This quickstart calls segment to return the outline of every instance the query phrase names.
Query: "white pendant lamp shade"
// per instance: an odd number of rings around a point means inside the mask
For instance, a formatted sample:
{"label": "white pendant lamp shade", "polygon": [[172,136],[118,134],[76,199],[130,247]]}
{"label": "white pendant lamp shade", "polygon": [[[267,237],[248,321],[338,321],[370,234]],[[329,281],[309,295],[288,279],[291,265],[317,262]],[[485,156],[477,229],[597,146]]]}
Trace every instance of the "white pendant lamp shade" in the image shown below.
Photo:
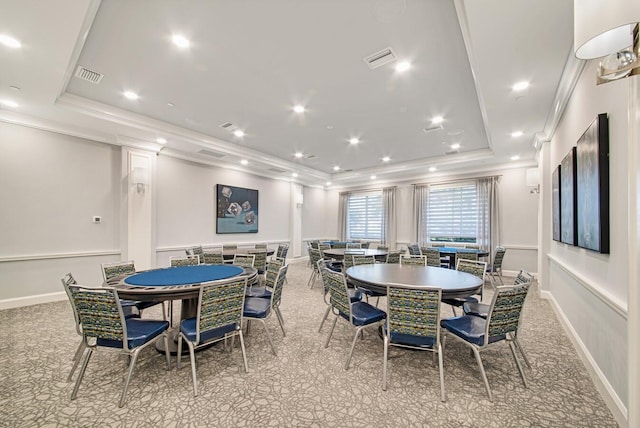
{"label": "white pendant lamp shade", "polygon": [[574,45],[576,57],[582,59],[593,59],[614,53],[632,45],[632,32],[634,25],[640,21],[640,0],[574,0]]}

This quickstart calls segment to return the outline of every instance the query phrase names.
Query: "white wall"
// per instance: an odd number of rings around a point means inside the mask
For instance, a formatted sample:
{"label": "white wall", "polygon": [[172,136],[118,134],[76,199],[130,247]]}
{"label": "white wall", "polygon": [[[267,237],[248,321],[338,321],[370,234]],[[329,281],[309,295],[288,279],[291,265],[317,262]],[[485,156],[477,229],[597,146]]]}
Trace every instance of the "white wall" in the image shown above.
{"label": "white wall", "polygon": [[[540,285],[543,293],[549,297],[606,399],[618,421],[625,420],[627,405],[627,317],[628,267],[630,261],[628,257],[628,174],[627,159],[629,155],[628,128],[629,80],[623,80],[596,87],[594,74],[598,62],[594,61],[586,66],[568,104],[563,117],[543,157],[548,158],[548,162],[543,162],[543,173],[546,177],[543,184],[544,209],[543,214],[542,246],[549,249],[548,254],[543,254],[540,262],[543,272]],[[599,113],[609,113],[610,157],[610,218],[611,252],[608,256],[551,240],[550,174]]]}

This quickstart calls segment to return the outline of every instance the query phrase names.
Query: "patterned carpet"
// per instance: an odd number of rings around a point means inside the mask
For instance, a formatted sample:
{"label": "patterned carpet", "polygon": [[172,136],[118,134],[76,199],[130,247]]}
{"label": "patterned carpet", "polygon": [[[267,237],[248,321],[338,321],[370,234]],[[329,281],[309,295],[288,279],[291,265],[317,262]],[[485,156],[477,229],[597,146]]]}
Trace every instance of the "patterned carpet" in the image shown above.
{"label": "patterned carpet", "polygon": [[[388,391],[381,389],[382,343],[376,332],[369,332],[357,343],[350,370],[345,371],[344,366],[353,331],[339,322],[328,349],[323,346],[331,324],[326,324],[321,335],[317,331],[324,309],[320,280],[311,291],[306,284],[311,270],[303,263],[291,263],[283,297],[282,312],[286,322],[287,336],[283,338],[274,315],[267,323],[278,352],[277,358],[271,353],[261,325],[254,322],[246,339],[249,373],[243,373],[240,349],[227,353],[217,346],[197,354],[199,397],[193,397],[188,357],[184,358],[181,370],[177,372],[174,359],[171,371],[166,371],[163,356],[150,347],[141,354],[129,390],[125,407],[117,407],[127,362],[126,358],[114,352],[100,350],[92,357],[76,401],[69,401],[74,384],[65,382],[78,341],[68,301],[0,311],[0,426],[15,427],[63,426],[68,427],[265,427],[616,427],[616,423],[594,386],[547,302],[539,299],[534,288],[526,301],[520,340],[532,363],[532,369],[525,368],[530,388],[524,389],[507,345],[501,343],[481,354],[494,397],[489,403],[476,363],[468,348],[454,340],[447,340],[444,356],[447,402],[440,402],[437,365],[432,364],[431,353],[394,349],[390,353]],[[158,307],[145,311],[145,318],[161,314]],[[443,307],[444,316],[451,316],[450,309]]]}

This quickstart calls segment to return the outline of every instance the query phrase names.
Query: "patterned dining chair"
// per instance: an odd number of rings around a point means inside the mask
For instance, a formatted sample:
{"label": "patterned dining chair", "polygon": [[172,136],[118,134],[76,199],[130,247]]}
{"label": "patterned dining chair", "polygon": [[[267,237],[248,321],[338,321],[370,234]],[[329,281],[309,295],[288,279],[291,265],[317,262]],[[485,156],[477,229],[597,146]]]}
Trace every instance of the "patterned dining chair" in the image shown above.
{"label": "patterned dining chair", "polygon": [[385,251],[389,251],[389,247],[386,245],[379,245],[375,248],[378,250]]}
{"label": "patterned dining chair", "polygon": [[400,260],[402,252],[403,251],[397,250],[399,251],[389,251],[387,255],[386,262],[388,264],[400,264]]}
{"label": "patterned dining chair", "polygon": [[[330,289],[329,281],[326,275],[324,274],[323,269],[328,269],[334,271],[330,266],[326,260],[322,259],[318,261],[318,269],[321,275],[323,282],[324,290],[323,297],[324,301],[327,305],[327,308],[324,314],[318,330],[318,332],[321,332],[323,326],[328,316],[331,311],[331,307],[330,303],[328,299],[329,295],[329,287]],[[349,298],[352,303],[362,300],[362,292],[358,289],[348,287]]]}
{"label": "patterned dining chair", "polygon": [[322,252],[318,249],[310,249],[310,259],[312,271],[307,284],[311,288],[313,288],[314,284],[320,274],[317,268],[317,264],[320,259],[322,259]]}
{"label": "patterned dining chair", "polygon": [[421,256],[417,256],[403,257],[401,260],[401,265],[412,265],[423,266],[427,266],[427,260],[426,256],[419,255]]}
{"label": "patterned dining chair", "polygon": [[383,375],[383,390],[387,391],[387,378],[388,350],[389,346],[401,347],[416,350],[429,351],[438,355],[438,362],[441,392],[441,401],[446,401],[444,381],[443,360],[440,329],[440,306],[442,291],[438,288],[418,288],[397,284],[387,287],[387,315],[386,326],[384,330]]}
{"label": "patterned dining chair", "polygon": [[250,250],[248,254],[255,255],[253,267],[257,269],[259,277],[261,284],[264,280],[264,276],[267,268],[267,250]]}
{"label": "patterned dining chair", "polygon": [[234,257],[233,261],[233,265],[239,266],[242,267],[254,267],[255,261],[255,255],[253,254],[235,254]]}
{"label": "patterned dining chair", "polygon": [[421,252],[421,250],[419,244],[415,243],[411,243],[407,246],[409,253],[410,256],[417,256],[422,255]]}
{"label": "patterned dining chair", "polygon": [[130,357],[128,368],[119,402],[119,408],[124,406],[128,389],[140,351],[162,338],[164,341],[167,370],[170,370],[170,359],[167,336],[166,332],[169,326],[169,321],[133,318],[126,318],[116,290],[107,288],[96,289],[70,284],[65,286],[77,313],[81,327],[85,351],[81,367],[70,399],[75,401],[89,361],[94,351],[98,348],[118,349]]}
{"label": "patterned dining chair", "polygon": [[279,244],[278,248],[276,252],[276,257],[286,259],[287,253],[288,253],[289,245],[285,244]]}
{"label": "patterned dining chair", "polygon": [[224,264],[224,258],[222,253],[220,252],[204,252],[202,255],[202,263],[207,264]]}
{"label": "patterned dining chair", "polygon": [[254,248],[260,250],[267,250],[268,246],[268,244],[264,243],[259,243],[254,245]]}
{"label": "patterned dining chair", "polygon": [[194,396],[198,396],[198,388],[196,372],[195,350],[207,345],[230,338],[239,337],[244,365],[245,373],[248,372],[248,367],[242,329],[242,317],[247,281],[247,277],[237,277],[221,283],[218,281],[202,284],[199,290],[197,316],[182,320],[180,324],[180,334],[178,335],[177,366],[178,371],[181,365],[182,345],[184,340],[189,348]]}
{"label": "patterned dining chair", "polygon": [[246,297],[256,297],[270,299],[273,291],[279,270],[282,267],[286,264],[284,259],[276,258],[268,263],[265,275],[265,281],[264,286],[247,287]]}
{"label": "patterned dining chair", "polygon": [[492,263],[487,266],[487,272],[489,276],[491,283],[495,286],[494,278],[498,279],[503,286],[504,284],[502,277],[502,265],[504,257],[506,253],[506,248],[499,246],[496,247],[492,261]]}
{"label": "patterned dining chair", "polygon": [[[103,279],[106,282],[114,278],[126,275],[134,274],[136,271],[134,261],[129,260],[127,261],[121,261],[101,264],[101,268]],[[164,303],[160,302],[148,302],[129,300],[124,299],[121,303],[127,317],[131,317],[137,312],[138,316],[141,316],[143,310],[157,305],[162,305],[163,318],[166,319],[166,313]],[[137,311],[131,309],[132,305]]]}
{"label": "patterned dining chair", "polygon": [[203,248],[200,244],[199,246],[194,246],[186,249],[185,252],[187,256],[199,256],[199,259],[201,263],[205,263],[203,261],[203,256],[204,252]]}
{"label": "patterned dining chair", "polygon": [[361,243],[349,242],[346,243],[346,248],[349,249],[361,249]]}
{"label": "patterned dining chair", "polygon": [[508,343],[514,360],[525,388],[528,387],[526,379],[516,351],[517,333],[520,327],[522,310],[531,282],[510,286],[497,286],[492,300],[487,318],[470,315],[465,315],[441,320],[441,326],[447,331],[448,335],[460,341],[470,347],[473,352],[481,373],[489,400],[492,401],[492,393],[480,355],[480,352],[486,349],[491,345],[504,341]]}
{"label": "patterned dining chair", "polygon": [[170,257],[170,267],[189,266],[199,265],[200,255],[194,255],[192,256],[185,256],[187,257],[179,256],[174,256]]}
{"label": "patterned dining chair", "polygon": [[[463,259],[458,259],[457,261],[456,270],[474,275],[482,280],[482,284],[479,293],[481,300],[483,295],[483,290],[486,272],[486,262]],[[468,297],[452,298],[443,299],[443,303],[450,305],[455,316],[456,314],[455,307],[462,307],[466,303],[478,303],[478,299],[469,295]]]}
{"label": "patterned dining chair", "polygon": [[323,272],[329,284],[330,305],[335,318],[325,344],[325,348],[328,348],[334,329],[339,318],[348,322],[350,326],[355,327],[355,333],[347,359],[345,367],[348,370],[358,336],[363,329],[376,327],[383,324],[386,317],[385,312],[365,302],[359,301],[355,302],[351,302],[346,280],[344,274],[324,268]]}
{"label": "patterned dining chair", "polygon": [[442,264],[440,254],[440,249],[433,247],[426,247],[423,249],[421,249],[423,255],[425,255],[427,260],[427,266],[438,267],[442,267]]}

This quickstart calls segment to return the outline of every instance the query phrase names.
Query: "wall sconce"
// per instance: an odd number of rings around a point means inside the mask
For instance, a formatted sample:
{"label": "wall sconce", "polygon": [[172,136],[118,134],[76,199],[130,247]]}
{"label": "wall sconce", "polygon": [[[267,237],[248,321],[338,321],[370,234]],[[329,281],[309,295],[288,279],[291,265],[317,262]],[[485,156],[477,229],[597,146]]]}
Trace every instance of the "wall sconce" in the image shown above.
{"label": "wall sconce", "polygon": [[539,193],[539,172],[538,168],[531,168],[526,170],[526,183],[527,187],[534,187],[530,191],[531,194],[535,194]]}
{"label": "wall sconce", "polygon": [[138,193],[140,194],[145,192],[145,188],[149,182],[148,169],[140,167],[134,167],[130,173],[130,177],[131,183],[135,185]]}
{"label": "wall sconce", "polygon": [[303,193],[297,193],[295,199],[297,207],[303,205],[304,201],[304,198]]}
{"label": "wall sconce", "polygon": [[604,57],[599,66],[597,73],[596,83],[600,84],[616,80],[640,73],[640,44],[638,40],[638,22],[640,22],[640,2],[636,0],[618,0],[611,2],[607,2],[600,0],[582,0],[574,2],[574,44],[576,57],[582,59],[592,59]]}

